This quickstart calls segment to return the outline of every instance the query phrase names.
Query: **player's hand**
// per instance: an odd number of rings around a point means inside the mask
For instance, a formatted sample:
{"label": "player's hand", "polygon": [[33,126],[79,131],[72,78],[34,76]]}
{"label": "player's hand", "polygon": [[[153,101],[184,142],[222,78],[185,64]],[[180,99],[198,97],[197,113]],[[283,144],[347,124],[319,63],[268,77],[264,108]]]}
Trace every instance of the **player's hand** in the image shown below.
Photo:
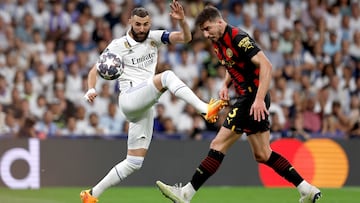
{"label": "player's hand", "polygon": [[269,113],[266,107],[266,105],[264,101],[259,99],[255,99],[253,104],[252,105],[250,109],[250,116],[253,115],[255,120],[259,122],[262,120],[265,120],[266,116],[266,114],[269,115]]}
{"label": "player's hand", "polygon": [[92,88],[88,90],[84,96],[84,97],[88,102],[92,103],[96,97],[97,95],[96,90],[93,88]]}
{"label": "player's hand", "polygon": [[225,86],[224,86],[220,89],[219,94],[219,98],[222,100],[229,101],[229,91],[227,87]]}
{"label": "player's hand", "polygon": [[177,0],[173,0],[173,1],[170,5],[171,10],[170,15],[173,18],[179,20],[183,20],[185,19],[185,15],[184,10],[182,6]]}

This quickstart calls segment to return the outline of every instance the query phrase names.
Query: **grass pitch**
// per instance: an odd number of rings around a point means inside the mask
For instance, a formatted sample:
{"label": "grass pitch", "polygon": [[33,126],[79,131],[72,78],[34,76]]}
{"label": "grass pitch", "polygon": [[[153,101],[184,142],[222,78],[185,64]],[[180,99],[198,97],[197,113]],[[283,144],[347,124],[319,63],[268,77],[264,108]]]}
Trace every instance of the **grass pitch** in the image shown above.
{"label": "grass pitch", "polygon": [[[192,203],[272,203],[285,203],[298,202],[299,196],[297,190],[293,188],[274,188],[252,187],[202,187],[192,200]],[[79,192],[84,188],[43,188],[39,190],[13,190],[2,188],[0,188],[0,203],[81,203],[79,197]],[[155,186],[153,187],[113,187],[106,191],[100,198],[99,203],[170,203],[171,201],[165,198]],[[340,189],[328,189],[322,188],[323,197],[320,199],[319,203],[359,203],[360,199],[360,187],[345,187]]]}

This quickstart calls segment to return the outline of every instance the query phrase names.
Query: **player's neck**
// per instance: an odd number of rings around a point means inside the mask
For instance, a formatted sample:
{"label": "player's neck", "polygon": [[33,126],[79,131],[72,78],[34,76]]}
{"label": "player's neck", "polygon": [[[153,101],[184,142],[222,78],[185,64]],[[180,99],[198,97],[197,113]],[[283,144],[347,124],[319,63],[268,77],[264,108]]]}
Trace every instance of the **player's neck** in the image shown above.
{"label": "player's neck", "polygon": [[226,29],[228,25],[228,23],[224,21],[221,21],[220,26],[221,30],[220,28],[221,32],[221,37],[224,36]]}

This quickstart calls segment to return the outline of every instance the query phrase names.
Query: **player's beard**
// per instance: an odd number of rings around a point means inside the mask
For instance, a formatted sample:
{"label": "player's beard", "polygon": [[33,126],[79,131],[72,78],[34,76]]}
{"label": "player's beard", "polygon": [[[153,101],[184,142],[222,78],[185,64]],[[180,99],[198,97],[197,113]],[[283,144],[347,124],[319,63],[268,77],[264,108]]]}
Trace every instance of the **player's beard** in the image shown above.
{"label": "player's beard", "polygon": [[217,42],[223,35],[223,34],[220,28],[218,28],[217,33],[216,31],[215,35],[207,37],[213,42]]}
{"label": "player's beard", "polygon": [[132,29],[134,28],[131,28],[131,32],[135,41],[138,42],[142,42],[146,40],[148,36],[150,30],[145,33],[143,32],[137,33]]}

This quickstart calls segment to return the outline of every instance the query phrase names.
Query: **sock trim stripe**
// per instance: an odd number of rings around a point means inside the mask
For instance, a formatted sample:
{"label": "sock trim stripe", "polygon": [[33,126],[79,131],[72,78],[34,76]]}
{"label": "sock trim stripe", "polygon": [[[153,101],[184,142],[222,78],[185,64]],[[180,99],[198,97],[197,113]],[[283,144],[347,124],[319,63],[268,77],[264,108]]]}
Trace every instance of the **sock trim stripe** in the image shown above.
{"label": "sock trim stripe", "polygon": [[120,174],[116,167],[116,165],[114,168],[116,172],[118,177],[119,177],[120,181],[124,180],[122,179]]}
{"label": "sock trim stripe", "polygon": [[215,173],[215,172],[218,168],[220,164],[221,163],[217,160],[211,157],[207,157],[202,163],[202,164],[204,168],[205,169],[210,173],[212,174]]}
{"label": "sock trim stripe", "polygon": [[178,86],[180,87],[176,88],[176,91],[175,89],[173,94],[176,95],[176,92],[181,89],[187,87],[183,85],[184,86]]}
{"label": "sock trim stripe", "polygon": [[280,159],[282,158],[278,159],[279,160],[275,161],[274,166],[279,169],[281,170],[285,170],[286,168],[290,167],[290,164],[284,159]]}

